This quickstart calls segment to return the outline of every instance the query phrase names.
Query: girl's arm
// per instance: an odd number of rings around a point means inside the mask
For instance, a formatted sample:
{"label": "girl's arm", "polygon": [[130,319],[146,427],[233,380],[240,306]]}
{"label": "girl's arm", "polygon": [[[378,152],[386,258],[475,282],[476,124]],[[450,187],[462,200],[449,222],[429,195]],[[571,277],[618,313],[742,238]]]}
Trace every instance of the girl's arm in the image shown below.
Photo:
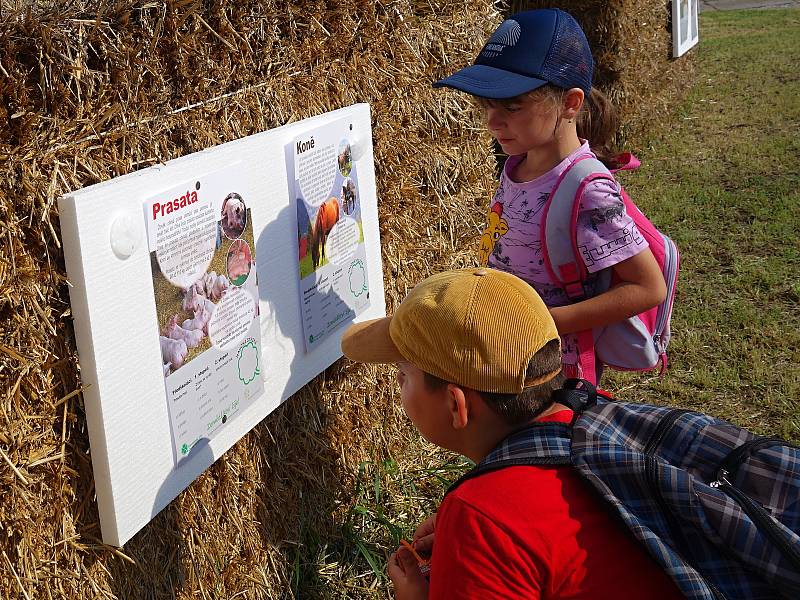
{"label": "girl's arm", "polygon": [[661,271],[649,248],[613,266],[614,272],[621,281],[602,294],[573,304],[549,309],[560,334],[566,334],[593,328],[621,321],[655,306],[662,302],[666,295],[666,286]]}

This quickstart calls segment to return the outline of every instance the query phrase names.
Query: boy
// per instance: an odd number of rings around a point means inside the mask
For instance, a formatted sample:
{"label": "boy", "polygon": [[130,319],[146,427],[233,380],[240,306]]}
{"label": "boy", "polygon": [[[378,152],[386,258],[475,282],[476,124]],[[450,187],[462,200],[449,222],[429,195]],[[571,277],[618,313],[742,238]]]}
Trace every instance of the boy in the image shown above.
{"label": "boy", "polygon": [[[343,354],[358,362],[397,363],[402,406],[423,437],[444,448],[460,453],[478,463],[510,433],[535,421],[569,422],[573,414],[564,406],[553,402],[550,395],[562,385],[559,335],[546,306],[532,288],[516,276],[488,268],[444,272],[428,278],[414,288],[391,317],[351,325],[342,338]],[[494,471],[467,480],[445,497],[437,514],[422,524],[415,535],[415,547],[420,551],[432,550],[430,583],[420,572],[411,553],[402,547],[390,556],[388,569],[398,600],[429,598],[467,599],[524,598],[629,598],[670,599],[683,597],[669,578],[610,514],[592,490],[570,467],[515,466]]]}

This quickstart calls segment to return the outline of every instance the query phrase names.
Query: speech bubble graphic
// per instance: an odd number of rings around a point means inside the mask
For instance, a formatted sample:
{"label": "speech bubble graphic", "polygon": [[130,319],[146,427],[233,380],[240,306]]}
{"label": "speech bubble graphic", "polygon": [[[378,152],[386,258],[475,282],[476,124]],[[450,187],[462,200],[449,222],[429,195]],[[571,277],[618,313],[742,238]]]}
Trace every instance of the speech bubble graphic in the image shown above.
{"label": "speech bubble graphic", "polygon": [[337,158],[335,146],[331,144],[326,146],[316,147],[296,156],[297,166],[297,182],[307,203],[316,207],[326,200],[333,186],[337,170],[336,164]]}
{"label": "speech bubble graphic", "polygon": [[326,245],[326,255],[330,263],[338,264],[342,264],[348,261],[354,255],[360,240],[361,234],[358,222],[351,218],[347,217],[342,217],[336,224],[331,231],[328,237]]}
{"label": "speech bubble graphic", "polygon": [[217,305],[208,324],[208,333],[213,346],[223,351],[229,350],[241,341],[247,333],[256,313],[256,306],[255,301],[251,293],[243,289],[234,287],[229,289]]}
{"label": "speech bubble graphic", "polygon": [[198,203],[188,210],[177,213],[171,218],[157,225],[156,238],[156,257],[160,270],[172,284],[184,288],[188,287],[207,271],[216,248],[217,228],[216,214],[210,203]]}

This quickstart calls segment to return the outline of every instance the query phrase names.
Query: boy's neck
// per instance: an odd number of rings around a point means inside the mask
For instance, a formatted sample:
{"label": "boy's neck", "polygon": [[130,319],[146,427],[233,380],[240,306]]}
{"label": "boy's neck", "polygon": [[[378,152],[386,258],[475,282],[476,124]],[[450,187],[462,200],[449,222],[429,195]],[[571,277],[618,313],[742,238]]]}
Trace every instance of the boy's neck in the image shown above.
{"label": "boy's neck", "polygon": [[516,165],[512,174],[512,179],[518,183],[522,183],[532,181],[550,171],[570,155],[581,147],[582,143],[576,133],[564,135],[554,139],[551,143],[544,146],[534,148],[528,151],[522,161]]}
{"label": "boy's neck", "polygon": [[513,433],[547,416],[569,408],[564,405],[557,403],[553,403],[536,417],[527,423],[512,425],[507,423],[497,415],[489,412],[483,414],[479,420],[473,420],[468,428],[464,430],[463,443],[462,447],[453,449],[478,464],[507,437]]}

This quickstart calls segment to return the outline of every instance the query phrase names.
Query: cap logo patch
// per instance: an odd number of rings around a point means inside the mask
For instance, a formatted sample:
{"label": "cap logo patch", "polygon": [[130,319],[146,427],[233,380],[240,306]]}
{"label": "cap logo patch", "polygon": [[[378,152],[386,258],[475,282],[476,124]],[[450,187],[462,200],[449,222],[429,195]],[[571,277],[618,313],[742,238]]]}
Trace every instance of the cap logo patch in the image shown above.
{"label": "cap logo patch", "polygon": [[483,58],[493,58],[501,54],[506,48],[514,46],[519,41],[521,33],[521,28],[518,22],[511,19],[504,21],[492,35],[486,43],[479,56]]}

